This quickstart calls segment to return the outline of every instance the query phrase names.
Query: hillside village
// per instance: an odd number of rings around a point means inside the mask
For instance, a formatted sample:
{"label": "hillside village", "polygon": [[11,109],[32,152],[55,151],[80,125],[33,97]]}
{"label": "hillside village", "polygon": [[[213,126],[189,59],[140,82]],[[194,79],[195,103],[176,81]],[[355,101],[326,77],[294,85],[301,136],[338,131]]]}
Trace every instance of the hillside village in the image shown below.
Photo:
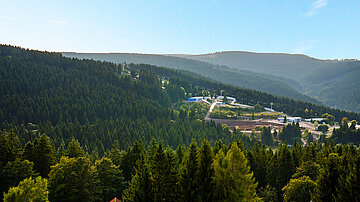
{"label": "hillside village", "polygon": [[[245,104],[238,103],[236,98],[227,96],[217,95],[219,96],[190,97],[184,102],[193,103],[202,103],[210,106],[209,110],[204,119],[207,121],[215,121],[216,123],[225,124],[231,129],[235,129],[240,130],[244,133],[249,134],[256,133],[260,133],[259,127],[270,127],[272,133],[280,130],[286,125],[293,123],[298,123],[302,133],[310,133],[313,137],[314,140],[318,140],[321,134],[330,137],[334,128],[339,128],[339,124],[334,122],[330,123],[327,118],[321,117],[304,118],[300,117],[293,117],[283,113],[275,111],[272,107],[272,103],[270,107],[264,107],[257,104],[253,106]],[[306,141],[301,137],[301,141],[306,145]],[[356,128],[360,128],[360,125],[356,125]]]}

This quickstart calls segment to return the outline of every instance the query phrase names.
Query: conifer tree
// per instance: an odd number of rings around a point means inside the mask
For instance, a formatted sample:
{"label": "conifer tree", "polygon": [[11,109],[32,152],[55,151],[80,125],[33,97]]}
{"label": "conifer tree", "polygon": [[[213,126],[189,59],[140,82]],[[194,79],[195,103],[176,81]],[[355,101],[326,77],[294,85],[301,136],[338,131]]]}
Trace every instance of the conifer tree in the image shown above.
{"label": "conifer tree", "polygon": [[193,139],[185,156],[183,159],[183,162],[180,168],[180,185],[182,197],[182,200],[187,201],[197,201],[198,193],[198,185],[196,179],[196,178],[198,174],[198,148],[196,143],[194,139]]}
{"label": "conifer tree", "polygon": [[264,144],[269,145],[267,146],[272,146],[273,144],[273,138],[271,132],[270,127],[263,127],[261,133],[261,143]]}
{"label": "conifer tree", "polygon": [[125,152],[122,156],[120,167],[120,168],[124,173],[124,175],[125,181],[129,181],[131,180],[131,176],[135,174],[135,168],[137,160],[139,160],[145,151],[143,146],[142,141],[136,141],[132,146],[128,148],[127,152]]}
{"label": "conifer tree", "polygon": [[128,188],[124,191],[123,198],[124,201],[139,202],[147,201],[151,202],[154,201],[153,198],[153,194],[152,183],[150,177],[150,167],[146,161],[145,157],[143,154],[142,156],[138,162],[137,161],[137,166],[135,175],[133,176]]}
{"label": "conifer tree", "polygon": [[177,181],[178,177],[176,169],[176,163],[175,156],[172,151],[168,149],[165,153],[161,141],[157,147],[153,155],[153,159],[151,162],[151,172],[152,186],[152,190],[154,194],[153,196],[154,201],[173,200],[178,197],[178,192],[179,186],[178,188]]}
{"label": "conifer tree", "polygon": [[291,151],[290,150],[287,145],[283,144],[280,148],[277,162],[278,162],[279,166],[278,164],[279,171],[278,169],[278,182],[277,180],[279,190],[287,184],[291,178],[291,177],[295,172],[296,168],[294,164],[294,162]]}
{"label": "conifer tree", "polygon": [[11,161],[15,161],[16,159],[21,157],[21,153],[22,147],[21,149],[21,144],[18,138],[13,131],[8,132],[6,131],[1,131],[0,129],[0,167],[5,165],[7,162]]}
{"label": "conifer tree", "polygon": [[0,168],[0,195],[2,199],[2,194],[7,191],[8,191],[9,188],[13,186],[17,186],[19,182],[26,178],[34,176],[33,167],[34,166],[33,162],[27,161],[29,160],[24,160],[16,159],[15,161],[11,161],[7,162],[5,166]]}
{"label": "conifer tree", "polygon": [[214,186],[213,179],[214,175],[213,160],[213,156],[210,144],[207,140],[204,139],[198,153],[198,174],[196,179],[197,181],[198,188],[198,192],[200,199],[200,201],[209,202],[213,201],[213,196]]}
{"label": "conifer tree", "polygon": [[300,166],[296,168],[296,172],[295,173],[292,177],[293,178],[299,178],[305,176],[311,177],[309,178],[314,181],[317,180],[320,170],[320,166],[314,162],[309,160],[310,161],[303,162]]}
{"label": "conifer tree", "polygon": [[339,185],[337,189],[338,194],[337,199],[337,200],[342,201],[360,201],[360,154],[358,150],[358,153],[356,157],[352,157],[354,158],[354,162],[352,162],[349,168],[349,173],[347,174],[343,173],[340,178],[339,181]]}
{"label": "conifer tree", "polygon": [[48,136],[43,135],[38,138],[35,139],[33,143],[27,143],[27,144],[24,150],[24,157],[30,161],[34,162],[34,167],[35,171],[39,173],[41,177],[45,178],[47,177],[49,172],[50,172],[50,167],[56,163],[56,159],[55,148],[52,144]]}
{"label": "conifer tree", "polygon": [[342,169],[340,163],[340,158],[338,154],[332,153],[327,157],[325,157],[319,177],[317,181],[317,185],[315,189],[314,197],[314,201],[336,201],[336,198],[338,194],[337,190],[339,189],[339,182],[340,176],[342,173]]}
{"label": "conifer tree", "polygon": [[84,152],[81,146],[80,147],[80,143],[74,138],[72,138],[72,139],[69,143],[65,153],[66,156],[70,158],[84,157]]}
{"label": "conifer tree", "polygon": [[217,154],[215,159],[214,164],[215,175],[214,180],[216,188],[215,189],[215,200],[224,201],[254,201],[259,199],[256,195],[256,188],[257,184],[253,178],[253,173],[251,173],[244,154],[239,148],[235,142],[226,154],[226,156],[222,150]]}
{"label": "conifer tree", "polygon": [[103,201],[109,201],[115,197],[120,198],[121,198],[122,194],[122,192],[125,188],[125,185],[124,178],[121,171],[118,166],[114,165],[110,159],[106,158],[102,158],[101,160],[96,161],[95,166],[95,170],[96,174],[99,179],[99,187],[102,193],[102,197],[101,197]]}

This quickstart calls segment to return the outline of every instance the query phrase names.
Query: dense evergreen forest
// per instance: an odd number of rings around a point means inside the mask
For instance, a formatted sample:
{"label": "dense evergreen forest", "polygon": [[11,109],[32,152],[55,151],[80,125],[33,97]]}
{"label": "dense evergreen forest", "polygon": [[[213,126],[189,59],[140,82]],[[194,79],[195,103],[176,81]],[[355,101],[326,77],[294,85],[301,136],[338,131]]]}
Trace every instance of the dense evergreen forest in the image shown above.
{"label": "dense evergreen forest", "polygon": [[[272,101],[274,109],[293,115],[311,116],[327,113],[332,114],[338,122],[342,120],[340,129],[334,132],[334,143],[358,143],[359,129],[347,125],[347,120],[360,120],[360,115],[259,92],[226,85],[186,72],[142,64],[119,65],[111,63],[65,58],[61,54],[28,50],[2,45],[0,49],[0,169],[1,193],[6,201],[109,201],[115,197],[128,201],[234,201],[242,200],[291,201],[315,200],[320,201],[353,199],[359,196],[359,149],[354,146],[337,146],[328,142],[311,144],[305,147],[295,143],[291,148],[286,144],[275,145],[275,150],[264,145],[272,146],[271,135],[264,127],[261,139],[245,135],[236,130],[230,131],[227,126],[192,118],[202,113],[193,108],[174,113],[172,106],[190,95],[203,95],[205,91],[215,95],[221,91],[229,96],[234,96],[246,104],[260,104],[267,107]],[[298,140],[298,127],[293,125],[279,132],[279,138],[283,143]],[[169,82],[162,83],[159,78],[166,78]],[[126,67],[130,74],[124,73]]]}
{"label": "dense evergreen forest", "polygon": [[275,151],[255,143],[251,149],[246,149],[241,140],[237,140],[227,146],[218,140],[212,147],[207,140],[202,141],[200,146],[193,140],[189,146],[180,145],[174,150],[153,139],[146,149],[142,141],[137,141],[125,151],[120,149],[119,143],[115,141],[112,147],[101,157],[94,153],[90,154],[84,151],[78,141],[74,139],[66,146],[54,147],[51,140],[45,135],[39,137],[22,147],[20,141],[14,133],[2,131],[0,135],[1,192],[4,196],[4,201],[109,201],[115,197],[128,201],[259,201],[359,201],[360,191],[360,150],[353,145],[311,144],[304,147],[296,143],[291,149],[286,145],[281,145]]}

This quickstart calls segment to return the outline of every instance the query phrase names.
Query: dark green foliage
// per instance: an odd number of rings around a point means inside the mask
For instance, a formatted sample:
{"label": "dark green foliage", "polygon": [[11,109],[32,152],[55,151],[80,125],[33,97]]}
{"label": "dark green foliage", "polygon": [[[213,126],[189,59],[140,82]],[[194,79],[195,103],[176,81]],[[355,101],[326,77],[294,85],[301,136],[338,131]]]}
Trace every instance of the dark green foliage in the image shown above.
{"label": "dark green foliage", "polygon": [[[172,80],[173,82],[180,83],[186,90],[191,89],[190,92],[194,92],[194,90],[198,85],[206,89],[221,89],[227,92],[228,95],[231,95],[245,104],[255,105],[260,104],[261,106],[270,107],[270,104],[273,103],[273,109],[277,111],[282,111],[289,115],[294,115],[304,117],[310,116],[312,117],[317,116],[328,113],[334,116],[336,121],[341,121],[342,117],[347,117],[352,120],[354,119],[360,121],[360,114],[341,110],[323,106],[282,97],[279,97],[262,92],[259,91],[243,89],[232,86],[214,81],[196,74],[185,71],[177,71],[166,68],[159,67],[141,64],[139,65],[131,65],[138,68],[149,68],[157,74],[169,78],[180,77],[181,79]],[[310,112],[305,113],[306,109]],[[215,92],[218,94],[220,92]]]}
{"label": "dark green foliage", "polygon": [[149,202],[154,201],[153,196],[152,184],[150,174],[150,167],[148,163],[145,162],[147,161],[144,156],[142,156],[142,157],[137,163],[136,173],[133,177],[128,189],[125,190],[124,193],[123,197],[124,201],[140,202],[149,201]]}
{"label": "dark green foliage", "polygon": [[213,196],[214,186],[213,179],[214,175],[213,160],[213,155],[211,147],[208,141],[207,140],[203,140],[203,141],[198,154],[198,174],[196,179],[197,181],[198,189],[198,193],[201,201],[205,201],[209,202],[213,201]]}
{"label": "dark green foliage", "polygon": [[310,160],[305,162],[304,162],[298,167],[297,168],[295,174],[291,177],[295,178],[299,178],[303,176],[307,176],[310,177],[311,180],[316,181],[318,177],[320,170],[320,165]]}
{"label": "dark green foliage", "polygon": [[99,184],[98,186],[101,191],[101,197],[102,201],[109,201],[113,199],[114,197],[121,198],[122,196],[122,192],[125,188],[125,183],[124,178],[121,171],[118,166],[115,166],[110,159],[104,158],[100,159],[102,160],[96,162],[95,165],[95,170],[96,174],[99,179]]}
{"label": "dark green foliage", "polygon": [[360,154],[359,149],[354,155],[354,153],[350,156],[351,160],[350,161],[349,172],[347,173],[344,172],[340,177],[339,182],[339,186],[337,189],[338,195],[337,199],[340,201],[360,201]]}
{"label": "dark green foliage", "polygon": [[261,133],[261,143],[266,145],[271,146],[273,145],[273,136],[272,136],[270,127],[266,128],[268,127],[263,127]]}
{"label": "dark green foliage", "polygon": [[254,176],[256,180],[258,183],[259,187],[264,187],[268,184],[267,181],[266,175],[268,167],[267,163],[267,157],[265,145],[260,148],[259,148],[258,144],[254,144],[252,151],[250,154],[252,156],[252,160],[250,164],[250,167],[254,174]]}
{"label": "dark green foliage", "polygon": [[163,147],[161,142],[157,145],[153,155],[152,153],[153,158],[150,162],[151,170],[152,190],[154,194],[153,197],[154,201],[174,201],[179,197],[178,192],[179,188],[177,183],[178,175],[176,168],[176,163],[175,156],[171,150],[164,151]]}
{"label": "dark green foliage", "polygon": [[343,119],[340,125],[340,128],[338,129],[334,129],[333,133],[332,138],[334,141],[334,143],[338,143],[347,144],[352,143],[356,145],[359,145],[360,143],[360,129],[357,129],[355,128],[356,122],[355,120],[352,121],[350,127],[348,125],[348,121],[347,119]]}
{"label": "dark green foliage", "polygon": [[98,187],[99,182],[98,177],[94,169],[91,167],[89,158],[84,157],[74,158],[62,157],[59,163],[52,167],[51,171],[49,174],[48,189],[49,187],[49,200],[54,202],[59,201],[95,201],[100,200],[101,192],[100,187]]}
{"label": "dark green foliage", "polygon": [[265,187],[261,187],[258,192],[258,196],[264,201],[268,201],[277,202],[281,200],[278,199],[277,190],[272,187],[268,185]]}
{"label": "dark green foliage", "polygon": [[10,187],[17,186],[19,182],[26,178],[30,177],[34,175],[33,168],[34,164],[33,163],[28,161],[29,160],[23,160],[17,159],[14,161],[10,161],[5,164],[5,166],[1,167],[0,174],[0,195],[2,199],[3,192],[7,192],[7,191]]}
{"label": "dark green foliage", "polygon": [[291,144],[295,142],[295,141],[300,142],[301,135],[300,126],[299,128],[299,123],[291,123],[287,125],[279,132],[279,138],[283,143],[288,142],[286,143]]}
{"label": "dark green foliage", "polygon": [[55,149],[50,140],[47,136],[43,135],[38,138],[37,138],[31,143],[27,143],[24,149],[24,158],[34,163],[34,167],[35,171],[39,173],[41,177],[45,178],[47,177],[49,172],[50,172],[50,166],[55,165],[56,161]]}
{"label": "dark green foliage", "polygon": [[80,147],[80,143],[77,140],[73,138],[69,143],[65,153],[65,157],[66,156],[70,158],[84,157],[84,152],[81,146]]}
{"label": "dark green foliage", "polygon": [[[0,46],[0,129],[0,168],[1,190],[5,192],[12,186],[16,186],[22,179],[34,175],[34,171],[45,177],[50,169],[49,182],[49,196],[51,201],[81,201],[108,200],[114,197],[120,197],[126,181],[129,186],[123,194],[124,199],[131,201],[189,200],[212,201],[216,192],[219,199],[239,199],[247,188],[248,199],[255,197],[255,184],[258,195],[271,200],[282,200],[282,188],[288,184],[290,179],[307,176],[323,185],[335,185],[327,189],[332,191],[332,199],[348,201],[359,195],[358,183],[359,167],[358,149],[354,146],[338,145],[324,140],[325,144],[313,143],[303,147],[296,142],[292,147],[283,144],[273,149],[262,145],[255,135],[248,136],[236,129],[230,131],[228,126],[202,120],[198,106],[190,105],[182,111],[176,108],[178,101],[185,98],[185,92],[195,95],[217,94],[222,90],[247,104],[259,104],[265,107],[274,102],[274,109],[292,114],[296,111],[307,115],[331,113],[339,121],[344,114],[356,120],[360,115],[278,97],[256,91],[246,90],[214,82],[185,73],[147,65],[132,65],[124,67],[134,72],[135,78],[121,73],[123,67],[114,64],[64,58],[57,54],[23,50],[11,47]],[[345,118],[339,129],[335,129],[333,137],[336,143],[341,142],[345,143],[358,141],[358,132],[353,121],[349,127]],[[290,144],[301,137],[298,124],[289,124],[278,134],[281,140]],[[261,142],[271,145],[269,129],[264,127]],[[161,84],[159,77],[164,77],[169,80],[169,84]],[[215,173],[213,158],[216,154],[217,171]],[[239,188],[242,182],[250,184],[243,189]],[[200,149],[195,145],[204,139]],[[327,157],[334,152],[338,157]],[[316,199],[328,197],[320,194]],[[245,180],[238,176],[246,176]],[[177,148],[175,153],[171,148]],[[26,143],[24,149],[20,148]],[[320,169],[320,175],[316,172]]]}
{"label": "dark green foliage", "polygon": [[324,166],[323,164],[321,171],[320,169],[320,174],[317,181],[317,185],[315,189],[314,197],[314,201],[336,201],[336,197],[338,194],[337,190],[339,189],[339,181],[340,177],[343,173],[343,169],[340,163],[340,158],[337,153],[332,153],[327,157],[325,157],[324,162]]}
{"label": "dark green foliage", "polygon": [[294,159],[293,158],[292,153],[288,146],[283,144],[283,145],[280,146],[278,157],[278,166],[279,168],[277,176],[278,180],[277,181],[279,189],[280,189],[286,185],[291,178],[291,177],[295,172],[296,168],[294,163]]}
{"label": "dark green foliage", "polygon": [[180,170],[180,179],[179,179],[182,198],[182,200],[187,201],[197,201],[198,195],[199,197],[198,190],[198,184],[197,178],[199,169],[198,168],[198,152],[199,154],[198,148],[196,143],[193,139],[191,143],[187,152],[183,160]]}
{"label": "dark green foliage", "polygon": [[1,131],[0,129],[0,167],[4,166],[10,161],[15,161],[16,159],[21,157],[21,150],[22,150],[20,142],[18,138],[13,131],[8,132],[6,131]]}
{"label": "dark green foliage", "polygon": [[136,162],[144,155],[145,151],[144,152],[144,147],[141,141],[138,141],[134,143],[134,145],[128,148],[127,152],[124,152],[121,159],[120,169],[123,170],[124,174],[124,177],[125,181],[130,181],[133,174],[134,175],[135,174],[135,170]]}

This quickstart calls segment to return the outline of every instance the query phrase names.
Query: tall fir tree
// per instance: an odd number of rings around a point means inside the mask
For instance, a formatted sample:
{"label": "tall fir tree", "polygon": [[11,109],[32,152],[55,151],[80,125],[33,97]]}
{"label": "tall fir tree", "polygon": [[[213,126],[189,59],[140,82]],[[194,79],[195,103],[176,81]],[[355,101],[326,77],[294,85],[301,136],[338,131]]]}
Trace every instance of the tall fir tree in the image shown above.
{"label": "tall fir tree", "polygon": [[196,143],[194,139],[193,139],[185,156],[183,159],[182,167],[181,165],[180,170],[180,186],[181,190],[182,200],[191,202],[192,201],[197,201],[198,199],[198,185],[196,179],[196,178],[198,174],[198,148]]}
{"label": "tall fir tree", "polygon": [[198,188],[198,194],[200,198],[200,201],[206,202],[210,202],[213,201],[213,197],[214,185],[213,180],[214,174],[213,161],[213,157],[212,150],[210,144],[207,140],[203,139],[202,144],[198,153],[198,166],[197,179],[196,177]]}
{"label": "tall fir tree", "polygon": [[142,156],[137,163],[136,172],[131,181],[127,189],[124,191],[123,198],[124,201],[139,202],[146,202],[144,201],[152,202],[154,197],[153,194],[152,182],[150,176],[150,167],[148,163],[147,162],[145,155],[142,155]]}
{"label": "tall fir tree", "polygon": [[219,151],[215,158],[214,165],[215,175],[214,180],[216,188],[214,194],[215,195],[214,199],[221,201],[255,201],[260,200],[256,194],[256,188],[257,184],[254,180],[252,171],[251,173],[244,154],[239,148],[236,143],[233,143],[228,151],[225,155],[223,151]]}
{"label": "tall fir tree", "polygon": [[320,171],[320,173],[319,177],[317,181],[317,185],[314,192],[313,199],[315,201],[336,201],[336,198],[338,194],[337,190],[339,189],[339,180],[342,173],[342,168],[340,164],[340,158],[337,153],[332,153],[322,161],[324,161],[324,162]]}
{"label": "tall fir tree", "polygon": [[66,156],[70,158],[84,157],[84,155],[85,155],[83,150],[79,142],[74,138],[72,138],[72,139],[69,143],[65,153],[65,157]]}
{"label": "tall fir tree", "polygon": [[48,175],[50,171],[50,167],[56,163],[56,157],[55,148],[52,144],[49,137],[43,135],[34,140],[33,143],[27,143],[25,148],[24,151],[24,157],[30,161],[34,162],[34,167],[35,171],[39,173],[41,177],[46,178],[47,178]]}

